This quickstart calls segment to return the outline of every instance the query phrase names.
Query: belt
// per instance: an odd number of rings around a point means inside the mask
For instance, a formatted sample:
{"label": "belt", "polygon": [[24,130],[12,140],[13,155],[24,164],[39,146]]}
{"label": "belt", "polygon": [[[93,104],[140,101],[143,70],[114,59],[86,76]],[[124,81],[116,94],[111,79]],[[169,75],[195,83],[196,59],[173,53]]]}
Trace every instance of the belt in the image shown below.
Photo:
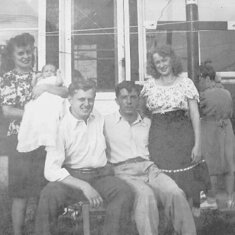
{"label": "belt", "polygon": [[184,168],[171,170],[165,169],[160,169],[161,172],[168,173],[175,173],[184,172],[192,169],[201,163],[204,163],[205,161],[204,159],[202,160],[197,163],[196,163]]}
{"label": "belt", "polygon": [[87,174],[92,173],[90,174],[94,173],[98,173],[100,170],[104,169],[104,167],[100,167],[98,168],[86,168],[72,169],[72,171],[74,171],[82,173],[89,173]]}
{"label": "belt", "polygon": [[230,119],[228,118],[221,119],[217,119],[214,117],[203,117],[202,120],[210,122],[216,122],[219,127],[223,128],[227,126],[228,124]]}
{"label": "belt", "polygon": [[213,116],[204,116],[200,119],[207,121],[218,121],[216,122],[221,121],[226,121],[231,119],[229,117],[225,118],[221,118],[219,119]]}
{"label": "belt", "polygon": [[188,115],[186,110],[171,110],[173,111],[169,111],[164,113],[154,113],[152,116],[152,120],[157,122],[158,124],[158,120],[170,121],[171,122],[172,120],[183,119],[188,119]]}
{"label": "belt", "polygon": [[148,160],[141,157],[135,157],[137,158],[132,158],[125,161],[123,161],[116,163],[110,163],[114,166],[119,166],[120,165],[132,163],[136,163],[146,161]]}

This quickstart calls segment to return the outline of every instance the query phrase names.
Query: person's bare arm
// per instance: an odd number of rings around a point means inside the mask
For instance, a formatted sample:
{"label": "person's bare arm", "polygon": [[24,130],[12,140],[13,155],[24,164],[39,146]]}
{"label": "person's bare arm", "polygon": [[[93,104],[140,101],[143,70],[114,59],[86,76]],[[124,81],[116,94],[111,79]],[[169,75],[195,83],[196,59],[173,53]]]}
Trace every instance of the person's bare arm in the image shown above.
{"label": "person's bare arm", "polygon": [[151,118],[151,113],[147,108],[146,103],[146,99],[144,97],[140,96],[138,110],[139,114],[143,117],[147,117],[146,116],[149,118]]}
{"label": "person's bare arm", "polygon": [[67,98],[68,94],[68,89],[64,86],[57,86],[49,84],[42,84],[38,85],[33,88],[32,97],[34,99],[35,99],[41,95],[42,93],[47,92],[52,94],[57,95],[63,98]]}
{"label": "person's bare arm", "polygon": [[78,189],[82,191],[92,207],[99,207],[103,204],[103,200],[99,193],[88,183],[85,181],[81,180],[77,178],[72,177],[74,176],[69,175],[64,179],[60,182],[76,189]]}
{"label": "person's bare arm", "polygon": [[35,87],[37,84],[37,83],[42,75],[41,73],[38,73],[34,75],[32,79],[31,85],[33,86],[31,87]]}
{"label": "person's bare arm", "polygon": [[58,86],[62,86],[63,84],[63,80],[61,71],[58,69],[56,72],[57,81],[56,82],[57,87]]}
{"label": "person's bare arm", "polygon": [[193,162],[195,163],[200,161],[201,159],[201,130],[200,117],[198,108],[198,104],[196,100],[194,99],[190,99],[188,102],[189,106],[190,116],[194,132],[194,136],[195,140],[194,146],[192,150],[192,154],[191,157]]}

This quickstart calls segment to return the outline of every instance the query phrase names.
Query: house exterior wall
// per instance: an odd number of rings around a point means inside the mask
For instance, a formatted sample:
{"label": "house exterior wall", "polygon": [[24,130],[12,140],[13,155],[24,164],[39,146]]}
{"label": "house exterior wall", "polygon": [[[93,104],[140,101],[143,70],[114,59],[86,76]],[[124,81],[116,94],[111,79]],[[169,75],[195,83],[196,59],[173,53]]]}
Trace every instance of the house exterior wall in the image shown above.
{"label": "house exterior wall", "polygon": [[[23,32],[29,32],[35,36],[40,64],[36,69],[40,69],[45,62],[54,64],[59,67],[61,58],[66,55],[67,51],[61,51],[61,37],[72,37],[71,60],[71,75],[74,69],[79,70],[86,77],[96,77],[99,90],[97,94],[95,106],[101,113],[106,114],[118,109],[115,102],[114,85],[119,81],[131,79],[135,81],[143,80],[148,73],[147,64],[147,54],[154,42],[166,43],[167,37],[167,31],[156,31],[156,25],[162,21],[185,21],[185,0],[170,1],[160,0],[102,0],[97,1],[91,0],[82,1],[70,0],[0,0],[0,45],[4,46],[9,38]],[[217,70],[233,80],[235,76],[235,32],[233,27],[229,30],[205,30],[199,33],[200,37],[200,57],[202,61],[211,58]],[[199,21],[228,21],[234,25],[235,19],[235,0],[198,0]],[[184,65],[184,69],[186,73],[187,62],[186,31],[172,31],[172,44],[176,51],[181,57]],[[67,21],[60,12],[66,9],[60,9],[61,3],[67,4],[69,1],[71,8],[66,8],[67,13],[71,18],[71,25],[65,27],[71,27],[71,35],[64,35],[60,28],[62,21]],[[2,172],[0,186],[5,184],[7,180],[7,157],[1,157],[0,162],[0,172]],[[0,123],[1,148],[0,155],[5,156],[4,141],[2,137],[6,134],[5,121]],[[230,90],[235,98],[235,89],[229,85]],[[65,74],[67,81],[72,79]]]}
{"label": "house exterior wall", "polygon": [[[185,11],[185,0],[170,1],[160,0],[130,0],[126,1],[120,0],[102,0],[98,1],[90,0],[42,0],[2,0],[0,4],[0,44],[4,45],[8,39],[12,36],[25,31],[32,33],[35,37],[38,50],[39,65],[36,69],[40,69],[45,62],[53,63],[62,70],[64,65],[60,60],[64,58],[65,63],[70,58],[72,64],[67,65],[65,77],[68,84],[76,69],[85,77],[94,77],[98,83],[97,108],[103,112],[117,109],[114,99],[114,87],[117,82],[124,80],[143,80],[149,73],[147,66],[148,62],[147,55],[154,42],[161,44],[167,42],[167,31],[156,31],[156,25],[162,21],[185,21],[186,17]],[[207,30],[199,32],[200,61],[210,58],[218,71],[224,76],[231,77],[235,76],[235,45],[234,40],[235,30]],[[234,0],[206,0],[198,0],[199,21],[235,21],[234,11],[235,5]],[[187,46],[186,37],[187,31],[172,31],[172,45],[182,60],[185,73],[187,69]],[[61,46],[63,37],[65,42],[71,37],[71,47],[69,51],[63,50]],[[68,22],[68,18],[61,18],[70,16],[71,25],[64,25],[69,31],[61,30],[61,22]],[[62,2],[66,8],[60,9]],[[67,11],[62,15],[60,11]],[[64,34],[71,31],[71,35]]]}

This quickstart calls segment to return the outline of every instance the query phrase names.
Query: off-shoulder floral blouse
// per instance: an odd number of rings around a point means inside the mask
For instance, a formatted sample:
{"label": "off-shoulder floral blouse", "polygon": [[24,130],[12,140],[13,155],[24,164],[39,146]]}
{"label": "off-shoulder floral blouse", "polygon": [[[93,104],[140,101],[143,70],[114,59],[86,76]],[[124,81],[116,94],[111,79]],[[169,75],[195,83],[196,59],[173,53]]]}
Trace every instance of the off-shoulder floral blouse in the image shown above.
{"label": "off-shoulder floral blouse", "polygon": [[[10,106],[21,109],[24,109],[24,105],[31,99],[31,95],[32,89],[31,83],[34,73],[32,72],[21,74],[14,70],[13,70],[9,72],[8,72],[3,75],[3,78],[0,78],[0,105],[5,105]],[[8,135],[17,134],[19,129],[20,124],[20,120],[14,120],[10,123],[7,136]]]}
{"label": "off-shoulder floral blouse", "polygon": [[149,110],[153,113],[163,113],[175,110],[188,110],[188,99],[196,99],[199,103],[199,94],[192,80],[188,78],[182,77],[178,77],[173,84],[169,86],[157,85],[154,78],[150,78],[146,81],[142,90],[141,94],[146,100],[146,105]]}

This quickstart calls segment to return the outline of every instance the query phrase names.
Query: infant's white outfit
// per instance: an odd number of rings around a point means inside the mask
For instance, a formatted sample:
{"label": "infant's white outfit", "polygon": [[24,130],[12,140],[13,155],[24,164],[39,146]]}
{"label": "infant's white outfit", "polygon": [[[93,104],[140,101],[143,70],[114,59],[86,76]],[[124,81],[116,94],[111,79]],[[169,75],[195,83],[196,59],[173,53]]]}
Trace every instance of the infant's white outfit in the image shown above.
{"label": "infant's white outfit", "polygon": [[[37,99],[31,101],[25,105],[24,115],[23,116],[18,135],[18,143],[17,150],[20,152],[27,152],[32,151],[36,149],[41,146],[55,146],[57,133],[58,124],[60,120],[64,114],[64,99],[59,96],[47,92],[43,92]],[[49,84],[56,85],[57,79],[56,75],[39,80],[36,85],[45,84]]]}

